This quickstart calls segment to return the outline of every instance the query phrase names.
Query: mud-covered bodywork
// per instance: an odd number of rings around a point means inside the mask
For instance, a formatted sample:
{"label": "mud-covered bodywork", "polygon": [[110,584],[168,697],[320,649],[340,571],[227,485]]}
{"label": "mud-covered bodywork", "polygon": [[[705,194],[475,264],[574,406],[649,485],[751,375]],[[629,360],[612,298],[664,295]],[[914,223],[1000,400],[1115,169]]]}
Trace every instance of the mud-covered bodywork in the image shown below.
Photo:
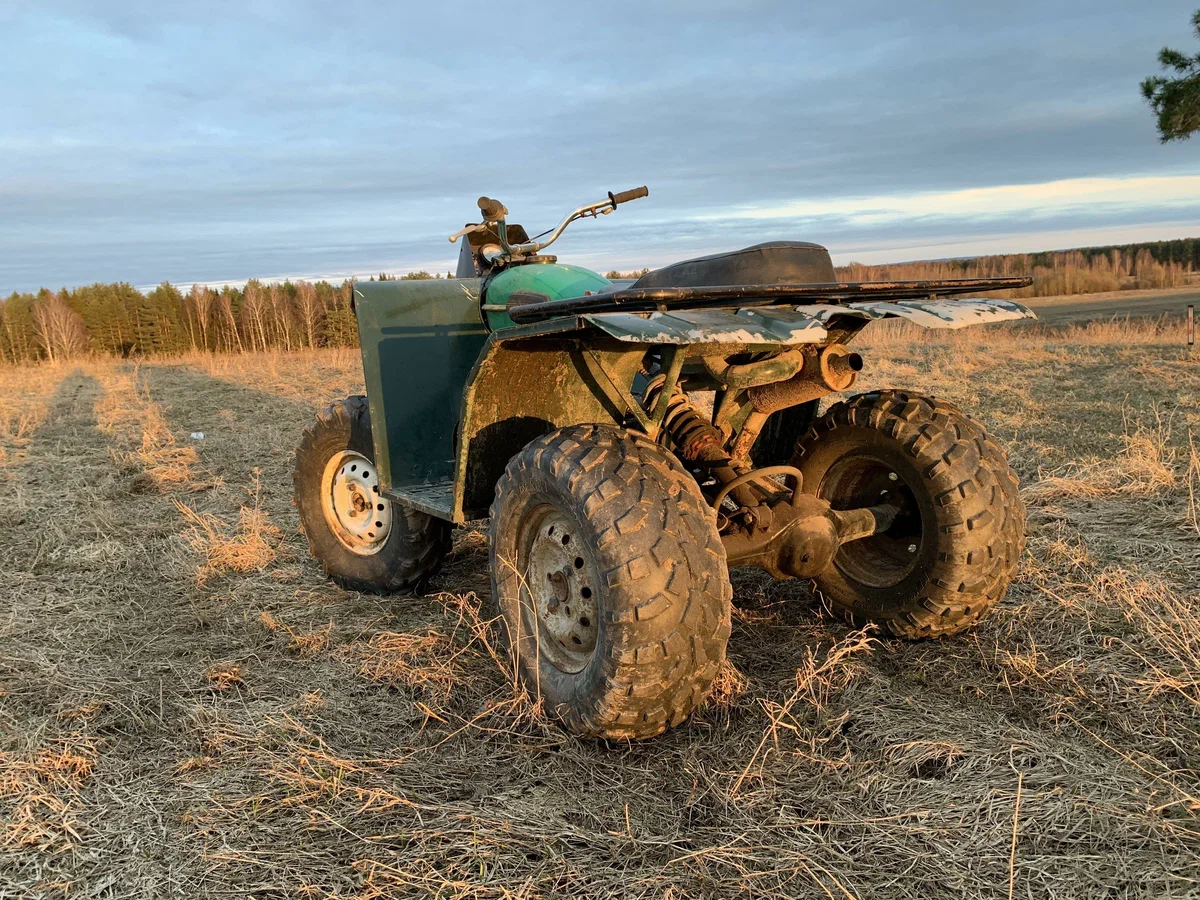
{"label": "mud-covered bodywork", "polygon": [[[622,423],[634,399],[614,387],[614,382],[630,385],[644,351],[621,344],[591,326],[572,319],[488,332],[484,317],[481,279],[361,282],[353,286],[380,490],[384,495],[456,523],[486,515],[492,488],[509,458],[533,438],[559,427],[582,422]],[[587,331],[564,339],[564,330]]]}
{"label": "mud-covered bodywork", "polygon": [[763,307],[647,313],[596,313],[579,318],[621,341],[656,344],[725,343],[776,343],[787,346],[825,341],[829,337],[828,326],[840,318],[867,320],[885,318],[904,318],[924,327],[953,329],[974,325],[1036,317],[1028,307],[1010,300],[929,300],[925,301],[866,302],[788,307]]}
{"label": "mud-covered bodywork", "polygon": [[560,428],[582,423],[623,424],[636,421],[641,406],[630,390],[644,354],[593,331],[588,335],[564,339],[560,333],[506,337],[502,331],[492,334],[464,390],[453,496],[448,498],[453,522],[486,517],[495,486],[509,460],[533,439]]}
{"label": "mud-covered bodywork", "polygon": [[[829,345],[844,343],[872,319],[899,318],[930,328],[954,328],[1035,317],[1026,306],[1006,299],[937,299],[936,291],[962,293],[968,282],[927,283],[932,296],[912,300],[916,283],[733,286],[683,289],[612,282],[586,269],[549,262],[515,267],[485,278],[356,283],[354,291],[381,493],[456,524],[487,514],[494,486],[509,459],[539,435],[578,423],[609,423],[657,435],[667,410],[646,407],[634,384],[651,359],[677,381],[697,378],[733,398],[722,407],[720,427],[734,437],[751,410],[733,385],[747,352],[754,357],[756,384],[796,376],[805,353],[810,360]],[[815,245],[765,245],[772,254],[825,251]],[[787,303],[788,296],[824,298],[831,291],[848,294],[834,302]],[[543,309],[526,324],[517,324],[530,303]],[[653,301],[676,308],[642,310],[637,304]],[[677,308],[693,295],[700,308]],[[556,307],[562,314],[544,315],[545,307]]]}

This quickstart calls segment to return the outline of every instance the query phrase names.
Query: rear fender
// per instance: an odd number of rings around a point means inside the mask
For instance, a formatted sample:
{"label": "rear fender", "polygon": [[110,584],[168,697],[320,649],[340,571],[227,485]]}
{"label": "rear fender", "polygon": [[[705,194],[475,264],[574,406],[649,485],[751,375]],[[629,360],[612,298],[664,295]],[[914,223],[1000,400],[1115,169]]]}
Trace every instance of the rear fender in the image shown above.
{"label": "rear fender", "polygon": [[496,485],[510,459],[533,439],[560,428],[583,423],[626,424],[636,403],[629,390],[646,350],[592,333],[586,340],[558,333],[516,337],[492,333],[470,374],[464,394],[458,444],[453,519],[456,523],[487,516]]}
{"label": "rear fender", "polygon": [[998,299],[965,299],[961,300],[876,301],[836,304],[784,305],[680,310],[661,312],[607,312],[582,314],[582,319],[613,337],[628,343],[691,345],[711,343],[777,344],[787,346],[824,343],[831,338],[830,330],[883,318],[903,318],[923,327],[939,329],[956,329],[973,325],[1037,318],[1029,308],[1015,301]]}

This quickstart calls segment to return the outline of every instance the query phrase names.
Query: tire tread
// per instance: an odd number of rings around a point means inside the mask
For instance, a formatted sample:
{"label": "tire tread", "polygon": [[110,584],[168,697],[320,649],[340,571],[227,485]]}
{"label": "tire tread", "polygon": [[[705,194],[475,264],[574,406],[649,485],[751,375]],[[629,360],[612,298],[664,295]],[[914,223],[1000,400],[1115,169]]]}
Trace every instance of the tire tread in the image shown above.
{"label": "tire tread", "polygon": [[[937,561],[931,576],[915,597],[897,603],[893,614],[869,617],[896,635],[913,638],[953,635],[975,624],[1004,596],[1025,547],[1025,508],[1019,492],[1019,482],[1002,449],[993,441],[981,424],[949,402],[906,391],[882,390],[858,395],[831,407],[798,441],[795,463],[802,468],[817,446],[836,439],[848,429],[873,429],[894,439],[929,483],[939,530]],[[823,589],[834,610],[858,625],[869,619],[855,605]]]}
{"label": "tire tread", "polygon": [[[601,648],[603,675],[581,703],[553,709],[572,731],[586,736],[638,740],[652,737],[685,720],[706,695],[724,659],[731,624],[730,605],[732,591],[714,515],[692,477],[675,457],[641,434],[603,425],[577,425],[555,431],[533,441],[510,461],[497,487],[491,513],[493,555],[501,542],[500,530],[515,526],[514,511],[505,507],[518,485],[536,478],[552,481],[563,494],[573,498],[595,532],[594,550],[612,564],[600,575],[607,582],[606,617],[612,639],[608,648]],[[507,584],[495,555],[492,561],[494,603]],[[534,672],[522,673],[531,684]]]}
{"label": "tire tread", "polygon": [[[450,523],[395,502],[394,514],[404,516],[405,529],[395,550],[389,545],[379,552],[389,553],[387,569],[380,571],[373,566],[370,575],[349,573],[336,560],[321,552],[322,536],[317,532],[328,527],[313,505],[297,502],[300,512],[300,529],[307,539],[310,554],[320,565],[324,573],[342,589],[370,593],[389,593],[416,590],[437,572],[451,548],[452,532]],[[358,395],[331,404],[318,413],[315,422],[304,429],[296,453],[296,463],[293,473],[294,496],[298,499],[318,483],[327,458],[322,446],[329,438],[345,436],[347,444],[358,428],[370,435],[371,424],[367,397]]]}

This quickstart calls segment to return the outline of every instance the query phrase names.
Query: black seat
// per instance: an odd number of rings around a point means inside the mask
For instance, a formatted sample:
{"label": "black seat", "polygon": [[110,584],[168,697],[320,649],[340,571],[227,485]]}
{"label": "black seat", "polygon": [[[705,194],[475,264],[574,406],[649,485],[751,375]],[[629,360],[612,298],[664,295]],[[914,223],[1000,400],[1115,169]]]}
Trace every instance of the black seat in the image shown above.
{"label": "black seat", "polygon": [[741,250],[716,254],[680,262],[649,272],[634,283],[633,288],[693,287],[766,284],[799,284],[836,282],[837,278],[827,249],[814,243],[780,241],[758,244]]}

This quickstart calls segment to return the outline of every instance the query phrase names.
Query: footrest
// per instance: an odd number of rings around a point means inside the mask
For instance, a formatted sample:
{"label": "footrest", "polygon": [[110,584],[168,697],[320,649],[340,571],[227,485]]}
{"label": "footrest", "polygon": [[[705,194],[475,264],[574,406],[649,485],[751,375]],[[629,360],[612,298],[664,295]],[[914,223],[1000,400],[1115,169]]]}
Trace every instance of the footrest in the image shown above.
{"label": "footrest", "polygon": [[405,504],[434,517],[449,521],[453,520],[454,494],[454,481],[445,481],[399,488],[393,488],[383,493],[388,499]]}

